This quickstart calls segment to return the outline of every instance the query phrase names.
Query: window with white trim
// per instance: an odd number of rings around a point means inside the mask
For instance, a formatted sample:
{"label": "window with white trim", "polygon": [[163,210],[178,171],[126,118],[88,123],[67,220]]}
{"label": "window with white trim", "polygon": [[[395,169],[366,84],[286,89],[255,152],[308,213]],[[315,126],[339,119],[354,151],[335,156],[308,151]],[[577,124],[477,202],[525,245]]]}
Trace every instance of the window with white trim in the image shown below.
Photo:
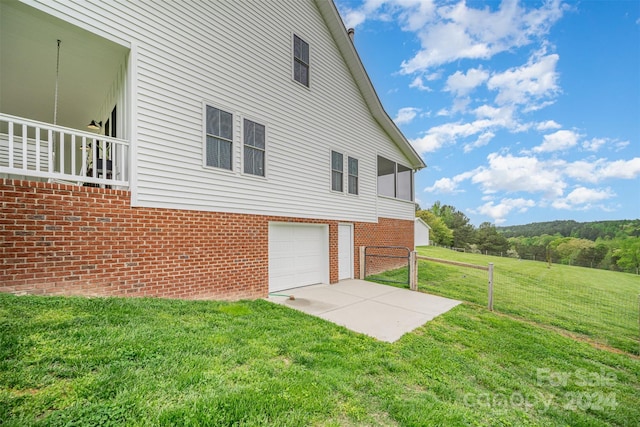
{"label": "window with white trim", "polygon": [[206,110],[206,165],[223,169],[232,170],[233,127],[233,115],[217,108],[207,105]]}
{"label": "window with white trim", "polygon": [[378,156],[377,164],[378,166],[378,177],[377,181],[378,195],[391,197],[409,201],[413,201],[413,196],[414,192],[413,185],[413,172],[410,168],[382,157]]}
{"label": "window with white trim", "polygon": [[294,71],[293,69],[294,79],[305,86],[309,87],[309,44],[296,35],[294,35],[294,59],[293,63]]}
{"label": "window with white trim", "polygon": [[331,162],[332,176],[331,180],[332,184],[332,190],[334,191],[343,192],[343,155],[340,153],[335,151],[331,151]]}
{"label": "window with white trim", "polygon": [[265,126],[247,119],[243,119],[244,126],[243,130],[244,138],[244,173],[265,177],[266,140],[266,131]]}
{"label": "window with white trim", "polygon": [[358,160],[352,157],[348,157],[348,191],[350,194],[357,195],[359,194],[358,179]]}

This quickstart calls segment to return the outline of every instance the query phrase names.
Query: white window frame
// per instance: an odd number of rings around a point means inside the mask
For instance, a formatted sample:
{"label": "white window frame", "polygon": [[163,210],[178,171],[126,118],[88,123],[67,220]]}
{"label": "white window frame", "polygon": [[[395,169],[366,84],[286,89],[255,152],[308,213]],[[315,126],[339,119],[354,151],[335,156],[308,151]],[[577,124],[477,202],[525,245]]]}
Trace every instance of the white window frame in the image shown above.
{"label": "white window frame", "polygon": [[[241,130],[241,168],[242,174],[247,176],[264,179],[267,177],[268,145],[268,125],[265,121],[246,116],[240,116]],[[265,131],[264,135],[265,139],[264,144],[264,149],[262,149],[264,153],[263,175],[259,175],[251,173],[245,171],[245,119],[256,124],[263,126]],[[252,149],[259,150],[261,149],[252,146],[247,146]]]}
{"label": "white window frame", "polygon": [[[359,196],[360,172],[360,162],[358,158],[351,156],[347,156],[346,169],[347,170],[346,175],[346,179],[347,183],[346,188],[346,193],[353,196]],[[351,175],[350,164],[350,160],[355,160],[357,165],[357,174],[355,175]],[[350,191],[350,182],[352,176],[354,176],[356,180],[356,192],[354,193]]]}
{"label": "white window frame", "polygon": [[[236,154],[234,152],[236,148],[235,134],[237,113],[232,109],[215,102],[203,101],[202,116],[203,126],[202,163],[203,167],[210,170],[220,171],[229,173],[229,172],[233,173],[235,170],[234,163]],[[231,146],[230,153],[231,157],[230,162],[230,169],[217,166],[209,165],[207,162],[207,139],[208,135],[207,128],[207,111],[208,107],[214,108],[229,114],[231,114],[231,139],[221,138],[219,136],[211,135],[211,136],[231,142]]]}
{"label": "white window frame", "polygon": [[[345,172],[344,174],[345,154],[342,152],[337,150],[331,149],[330,152],[330,185],[331,191],[335,193],[339,193],[343,194],[345,191]],[[338,170],[333,168],[333,153],[339,154],[342,158],[342,169]],[[341,190],[334,189],[334,172],[339,172],[341,175],[341,181],[340,179],[341,186]]]}

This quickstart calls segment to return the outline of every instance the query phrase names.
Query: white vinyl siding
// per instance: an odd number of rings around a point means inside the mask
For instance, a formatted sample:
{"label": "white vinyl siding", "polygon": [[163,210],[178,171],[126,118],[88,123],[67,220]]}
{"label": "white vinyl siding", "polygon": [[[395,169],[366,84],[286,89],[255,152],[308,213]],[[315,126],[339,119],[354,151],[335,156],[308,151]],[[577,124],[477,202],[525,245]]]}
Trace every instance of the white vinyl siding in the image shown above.
{"label": "white vinyl siding", "polygon": [[[70,0],[63,2],[35,2],[34,6],[63,18],[90,31],[135,45],[135,64],[128,64],[132,72],[132,105],[134,118],[132,140],[137,160],[132,178],[132,205],[137,206],[212,211],[348,221],[376,222],[378,217],[405,218],[406,201],[377,196],[377,153],[397,163],[408,164],[403,154],[374,119],[316,5],[312,1],[210,2],[159,1],[151,7],[145,2],[109,3],[108,13],[87,13],[85,1]],[[203,99],[209,105],[232,114],[231,172],[221,173],[211,167],[203,167]],[[253,179],[244,173],[243,117],[254,117],[267,126],[267,178]],[[358,159],[358,197],[347,197],[331,191],[331,176],[328,172],[328,153],[332,148]],[[298,34],[309,45],[313,92],[300,84],[292,84],[292,34]]]}

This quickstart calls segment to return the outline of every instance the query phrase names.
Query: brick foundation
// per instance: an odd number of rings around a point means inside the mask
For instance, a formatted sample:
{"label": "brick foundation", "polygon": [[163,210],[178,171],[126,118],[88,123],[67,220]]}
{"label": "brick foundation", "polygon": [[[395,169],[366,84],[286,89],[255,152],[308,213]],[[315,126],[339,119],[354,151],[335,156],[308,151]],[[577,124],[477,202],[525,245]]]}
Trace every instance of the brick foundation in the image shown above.
{"label": "brick foundation", "polygon": [[[115,296],[148,296],[191,299],[196,298],[231,299],[267,297],[268,291],[268,224],[272,221],[329,224],[330,281],[334,284],[338,278],[338,221],[314,220],[254,215],[153,208],[135,208],[130,206],[130,193],[126,191],[4,179],[0,182],[2,201],[0,221],[1,237],[0,292],[60,295]],[[358,247],[362,245],[395,245],[413,247],[413,221],[380,218],[379,223],[354,223],[354,257],[356,277],[359,271]]]}

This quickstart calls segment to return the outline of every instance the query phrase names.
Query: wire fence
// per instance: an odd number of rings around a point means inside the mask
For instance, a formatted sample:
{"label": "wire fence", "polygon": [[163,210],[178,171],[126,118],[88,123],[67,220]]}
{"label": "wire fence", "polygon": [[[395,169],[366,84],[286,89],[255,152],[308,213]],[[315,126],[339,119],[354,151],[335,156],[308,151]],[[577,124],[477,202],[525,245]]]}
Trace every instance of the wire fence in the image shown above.
{"label": "wire fence", "polygon": [[[529,274],[496,267],[493,273],[493,309],[498,312],[516,316],[527,320],[561,329],[587,338],[602,344],[634,354],[640,354],[640,297],[636,289],[599,282],[595,280],[590,283],[580,283],[556,277],[551,273]],[[487,266],[471,266],[467,264],[438,260],[421,258],[418,263],[418,289],[425,292],[474,303],[489,307],[489,276]]]}

